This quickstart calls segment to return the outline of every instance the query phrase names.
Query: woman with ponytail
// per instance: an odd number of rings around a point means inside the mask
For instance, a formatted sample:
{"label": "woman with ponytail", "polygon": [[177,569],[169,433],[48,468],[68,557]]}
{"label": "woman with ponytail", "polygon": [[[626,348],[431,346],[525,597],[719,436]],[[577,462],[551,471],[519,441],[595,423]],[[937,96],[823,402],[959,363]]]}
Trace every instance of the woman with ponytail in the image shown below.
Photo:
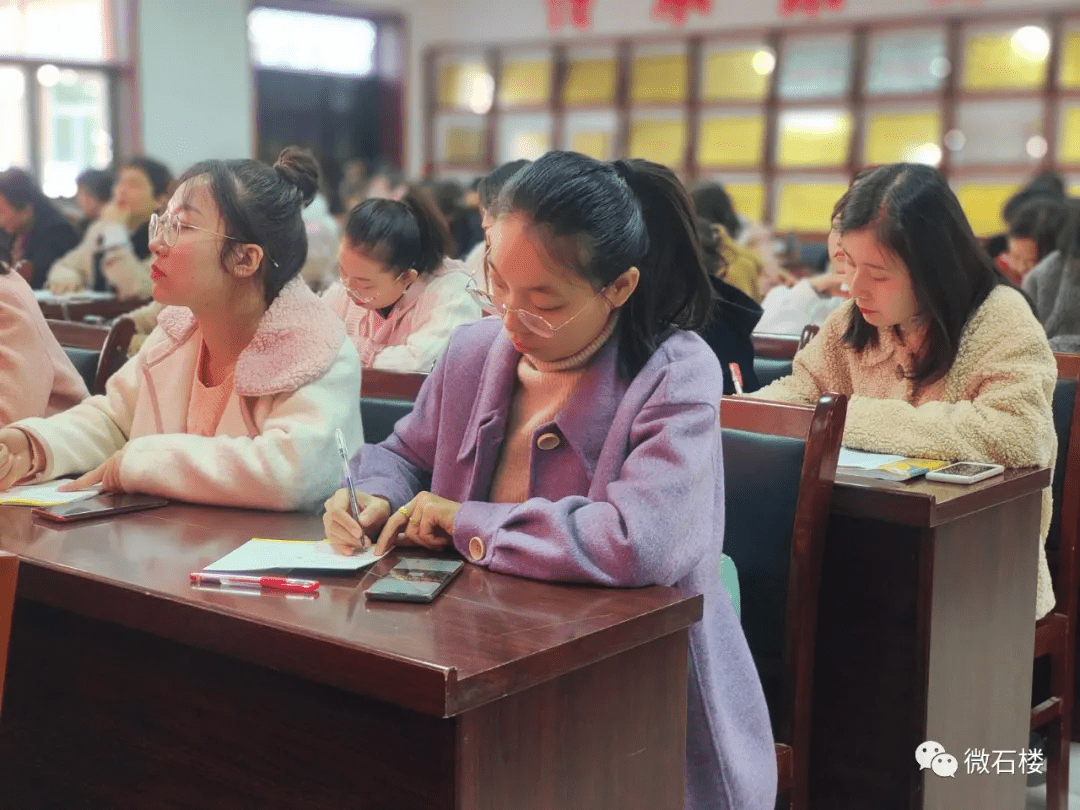
{"label": "woman with ponytail", "polygon": [[642,160],[602,163],[577,153],[550,152],[514,176],[497,199],[486,261],[486,288],[474,288],[474,295],[495,316],[457,331],[410,412],[384,443],[365,447],[350,461],[362,513],[353,521],[343,489],[326,502],[326,535],[344,554],[373,542],[380,553],[395,545],[454,548],[471,563],[523,577],[614,586],[676,585],[704,594],[704,618],[690,629],[686,804],[691,810],[772,810],[776,794],[776,764],[769,716],[754,663],[719,573],[724,528],[724,496],[719,407],[723,379],[717,356],[693,330],[702,327],[713,304],[712,287],[701,257],[689,198],[671,170]]}
{"label": "woman with ponytail", "polygon": [[362,366],[400,372],[429,372],[446,347],[454,328],[480,319],[481,309],[465,290],[469,279],[460,262],[446,259],[451,237],[446,223],[427,190],[411,187],[401,200],[369,199],[359,204],[349,213],[339,251],[340,284],[333,285],[324,296],[328,305],[344,321],[346,331],[359,350]]}
{"label": "woman with ponytail", "polygon": [[65,488],[76,489],[99,483],[107,490],[144,492],[194,502],[284,510],[313,507],[335,489],[338,476],[324,461],[335,454],[334,428],[342,427],[355,446],[363,440],[358,420],[360,371],[359,359],[340,322],[298,276],[306,256],[307,242],[301,212],[317,190],[318,168],[310,152],[287,147],[274,167],[252,160],[206,161],[184,174],[163,215],[151,217],[149,229],[154,299],[164,306],[155,329],[138,352],[108,383],[106,392],[51,418],[24,419],[0,431],[0,491],[20,482],[42,481],[74,473],[85,473]]}

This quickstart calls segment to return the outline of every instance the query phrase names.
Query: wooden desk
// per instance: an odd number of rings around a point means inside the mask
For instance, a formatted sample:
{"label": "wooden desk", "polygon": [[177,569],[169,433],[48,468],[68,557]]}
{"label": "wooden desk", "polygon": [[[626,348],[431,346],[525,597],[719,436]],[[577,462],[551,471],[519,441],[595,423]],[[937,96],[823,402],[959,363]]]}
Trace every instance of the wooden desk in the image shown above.
{"label": "wooden desk", "polygon": [[[22,558],[3,717],[0,721],[0,795],[14,807],[301,808],[681,808],[683,799],[688,628],[702,616],[702,597],[666,588],[620,590],[556,585],[494,574],[470,565],[432,606],[366,602],[360,577],[325,578],[318,598],[269,593],[250,595],[190,587],[187,575],[254,536],[321,538],[321,523],[309,516],[179,506],[58,529],[31,519],[26,509],[0,508],[0,546]],[[393,564],[389,557],[375,567],[380,574]]]}
{"label": "wooden desk", "polygon": [[82,322],[88,316],[96,316],[108,321],[130,312],[148,303],[150,299],[131,298],[127,299],[109,298],[85,298],[60,296],[51,299],[39,300],[39,305],[46,319]]}
{"label": "wooden desk", "polygon": [[[1024,806],[1025,775],[995,774],[993,750],[1017,751],[1028,748],[1037,554],[1042,489],[1051,483],[1048,469],[1017,470],[967,487],[929,482],[883,483],[838,474],[822,568],[814,687],[811,804],[813,809],[876,810],[923,808],[946,810],[1015,810]],[[926,740],[938,741],[960,763],[954,779],[920,770],[914,758],[916,747]],[[969,748],[991,751],[991,774],[967,774],[964,757]]]}

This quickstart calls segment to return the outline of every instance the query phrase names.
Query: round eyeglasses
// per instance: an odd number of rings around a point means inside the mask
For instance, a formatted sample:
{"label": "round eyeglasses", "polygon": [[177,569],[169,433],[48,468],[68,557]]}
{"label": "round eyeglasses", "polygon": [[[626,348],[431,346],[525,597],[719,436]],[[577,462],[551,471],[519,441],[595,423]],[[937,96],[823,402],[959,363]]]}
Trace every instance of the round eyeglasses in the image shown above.
{"label": "round eyeglasses", "polygon": [[361,305],[368,304],[378,296],[375,294],[368,295],[357,290],[353,287],[350,281],[344,274],[339,271],[339,281],[351,300],[355,303]]}
{"label": "round eyeglasses", "polygon": [[154,213],[150,218],[148,227],[149,231],[149,237],[151,241],[160,235],[167,246],[174,247],[178,240],[182,229],[187,228],[200,231],[225,238],[234,241],[243,241],[233,237],[186,223],[181,222],[178,216],[166,213],[161,215]]}
{"label": "round eyeglasses", "polygon": [[465,289],[482,309],[490,314],[496,314],[503,319],[508,312],[512,312],[524,327],[538,336],[545,338],[554,337],[558,330],[564,327],[576,318],[597,298],[603,295],[607,288],[606,286],[587,302],[575,314],[558,326],[553,326],[544,318],[534,313],[518,308],[512,308],[508,307],[490,292],[483,290],[476,286],[471,278]]}

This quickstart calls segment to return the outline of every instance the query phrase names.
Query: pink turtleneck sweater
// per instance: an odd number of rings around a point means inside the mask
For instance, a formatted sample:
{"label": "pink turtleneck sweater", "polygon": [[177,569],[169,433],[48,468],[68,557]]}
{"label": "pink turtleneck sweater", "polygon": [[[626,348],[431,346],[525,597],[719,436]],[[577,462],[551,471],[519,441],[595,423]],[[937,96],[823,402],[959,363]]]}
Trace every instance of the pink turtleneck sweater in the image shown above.
{"label": "pink turtleneck sweater", "polygon": [[533,449],[533,435],[540,426],[554,420],[565,406],[590,361],[613,333],[617,320],[617,313],[612,313],[603,331],[587,346],[576,354],[558,361],[546,362],[524,355],[520,358],[517,368],[517,380],[510,404],[506,432],[493,476],[488,501],[495,503],[521,503],[529,497],[529,474]]}

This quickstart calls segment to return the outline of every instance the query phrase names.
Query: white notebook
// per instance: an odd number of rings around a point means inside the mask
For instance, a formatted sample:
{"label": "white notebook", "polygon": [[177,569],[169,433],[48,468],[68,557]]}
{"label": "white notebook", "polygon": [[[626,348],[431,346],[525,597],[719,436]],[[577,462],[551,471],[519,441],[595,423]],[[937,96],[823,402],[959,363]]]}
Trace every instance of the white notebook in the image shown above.
{"label": "white notebook", "polygon": [[203,569],[209,572],[251,572],[283,569],[356,571],[373,563],[380,559],[371,549],[348,556],[337,553],[327,541],[293,540],[254,538]]}
{"label": "white notebook", "polygon": [[99,484],[87,489],[67,492],[58,491],[60,486],[71,482],[71,479],[57,479],[46,483],[40,484],[16,486],[0,493],[0,505],[49,506],[64,504],[86,499],[100,494],[101,490]]}

